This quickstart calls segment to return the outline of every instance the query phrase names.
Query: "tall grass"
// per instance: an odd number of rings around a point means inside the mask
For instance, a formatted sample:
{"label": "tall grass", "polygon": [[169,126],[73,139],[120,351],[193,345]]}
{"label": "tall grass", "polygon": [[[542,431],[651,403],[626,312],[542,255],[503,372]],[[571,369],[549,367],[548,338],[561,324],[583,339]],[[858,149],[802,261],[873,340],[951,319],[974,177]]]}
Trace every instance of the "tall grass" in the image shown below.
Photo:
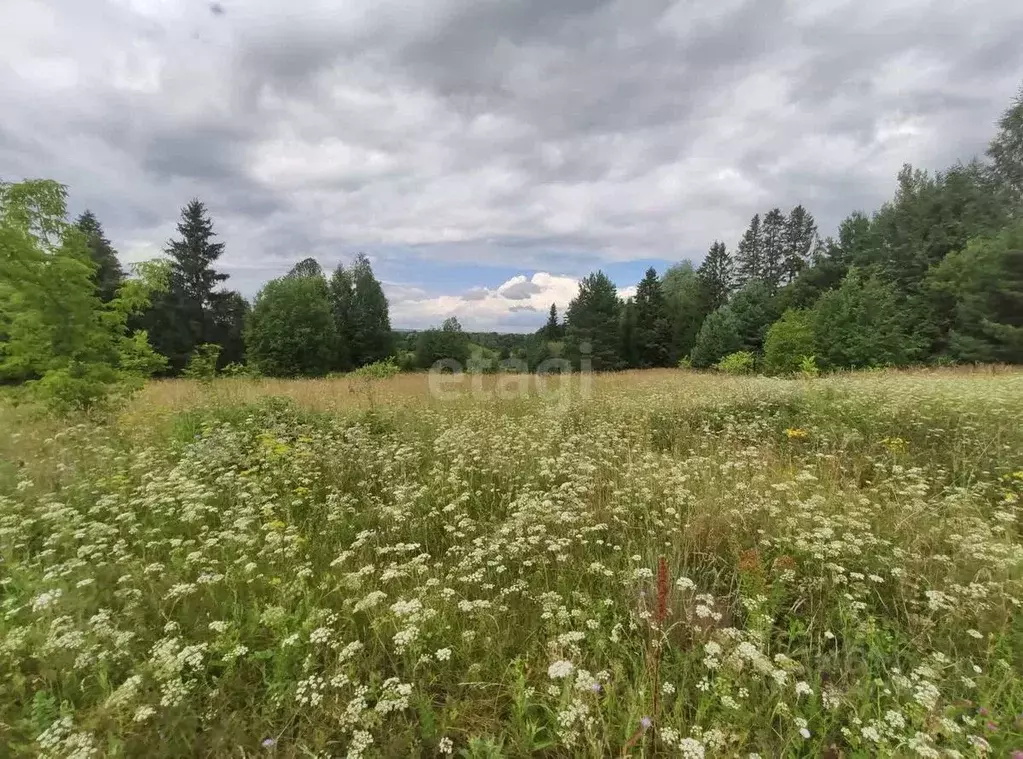
{"label": "tall grass", "polygon": [[530,392],[519,398],[484,397],[502,378],[444,402],[432,397],[422,374],[372,382],[219,380],[208,386],[181,381],[152,383],[117,419],[59,425],[25,408],[0,407],[0,552],[0,744],[15,756],[592,756],[673,754],[687,756],[1005,756],[1023,748],[1023,647],[1020,496],[1023,491],[1023,374],[1006,371],[849,374],[814,381],[731,378],[668,371],[599,376],[589,395]]}

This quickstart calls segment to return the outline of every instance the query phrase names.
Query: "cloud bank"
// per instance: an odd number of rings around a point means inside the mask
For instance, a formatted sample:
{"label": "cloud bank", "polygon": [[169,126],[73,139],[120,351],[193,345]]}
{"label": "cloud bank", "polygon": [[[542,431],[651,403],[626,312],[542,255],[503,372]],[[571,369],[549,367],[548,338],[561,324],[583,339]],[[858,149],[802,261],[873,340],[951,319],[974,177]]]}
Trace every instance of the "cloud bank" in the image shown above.
{"label": "cloud bank", "polygon": [[[221,264],[246,295],[308,255],[330,266],[361,250],[370,254],[380,275],[411,299],[393,303],[396,320],[438,316],[454,297],[466,318],[514,326],[516,318],[537,324],[566,281],[599,266],[642,260],[700,259],[714,238],[734,243],[753,212],[804,203],[828,232],[852,209],[872,209],[890,194],[903,161],[935,169],[982,152],[1023,71],[1023,4],[1013,0],[860,2],[841,0],[696,3],[689,0],[351,0],[347,2],[242,0],[6,0],[0,35],[0,171],[5,179],[46,175],[71,185],[73,206],[93,209],[127,260],[149,257],[164,247],[181,205],[196,194],[208,203],[228,251]],[[465,285],[423,284],[415,274],[435,264],[461,268]],[[504,272],[509,266],[530,274],[514,281]]]}

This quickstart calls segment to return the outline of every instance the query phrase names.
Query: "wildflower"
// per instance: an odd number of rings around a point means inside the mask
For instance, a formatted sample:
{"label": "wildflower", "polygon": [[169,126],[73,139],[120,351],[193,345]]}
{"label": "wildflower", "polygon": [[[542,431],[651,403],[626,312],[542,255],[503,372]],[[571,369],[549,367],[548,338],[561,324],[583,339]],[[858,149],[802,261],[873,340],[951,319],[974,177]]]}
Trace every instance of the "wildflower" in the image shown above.
{"label": "wildflower", "polygon": [[271,749],[276,746],[276,740],[271,737],[267,737],[262,741],[261,745],[267,749]]}
{"label": "wildflower", "polygon": [[797,697],[805,695],[808,696],[813,694],[813,691],[809,684],[804,681],[800,681],[795,684],[794,689]]}
{"label": "wildflower", "polygon": [[441,738],[438,744],[438,752],[445,755],[449,755],[453,753],[453,741],[448,737],[446,736]]}
{"label": "wildflower", "polygon": [[560,660],[551,664],[548,669],[548,677],[553,680],[566,678],[572,675],[574,671],[574,666],[571,662],[564,660]]}
{"label": "wildflower", "polygon": [[452,653],[450,648],[441,648],[436,651],[435,654],[437,661],[442,662],[448,661],[450,658]]}
{"label": "wildflower", "polygon": [[652,720],[649,717],[645,716],[641,718],[640,723],[643,730],[646,730],[650,728],[652,724]]}
{"label": "wildflower", "polygon": [[687,737],[678,742],[678,747],[683,759],[702,759],[705,755],[705,747],[701,742],[693,738]]}

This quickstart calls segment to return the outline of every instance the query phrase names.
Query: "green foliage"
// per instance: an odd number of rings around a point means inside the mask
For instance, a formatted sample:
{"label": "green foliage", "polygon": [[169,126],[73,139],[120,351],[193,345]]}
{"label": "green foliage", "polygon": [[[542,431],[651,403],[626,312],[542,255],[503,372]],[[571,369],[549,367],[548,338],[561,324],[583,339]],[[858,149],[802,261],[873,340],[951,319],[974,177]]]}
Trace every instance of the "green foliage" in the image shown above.
{"label": "green foliage", "polygon": [[362,756],[725,757],[908,757],[912,745],[967,757],[1008,757],[1019,748],[1023,619],[1012,602],[1023,594],[1018,558],[1023,404],[1017,372],[841,373],[809,384],[667,371],[635,381],[596,377],[593,396],[560,408],[541,396],[421,403],[368,390],[333,399],[334,413],[311,412],[326,400],[321,383],[291,382],[289,398],[236,405],[237,392],[278,392],[282,383],[226,383],[188,401],[200,405],[170,416],[164,382],[114,425],[77,420],[55,434],[51,421],[0,406],[0,538],[4,564],[0,713],[5,757],[269,757]]}
{"label": "green foliage", "polygon": [[1003,114],[998,124],[999,130],[989,147],[988,154],[992,161],[992,170],[1000,185],[1006,189],[1018,212],[1023,206],[1023,88],[1021,88],[1014,101]]}
{"label": "green foliage", "polygon": [[332,312],[338,337],[338,347],[333,369],[347,371],[353,367],[352,347],[354,339],[354,323],[352,317],[354,294],[354,286],[351,273],[339,264],[333,273],[329,282],[329,294]]}
{"label": "green foliage", "polygon": [[269,376],[314,376],[326,374],[336,362],[339,339],[326,281],[323,277],[302,276],[280,278],[267,283],[256,299],[245,330],[245,339],[249,360],[260,373]]}
{"label": "green foliage", "polygon": [[[735,285],[734,264],[723,242],[715,241],[711,246],[705,259],[697,271],[698,276],[702,291],[701,311],[705,308],[707,313],[725,305]],[[698,325],[693,330],[694,337]],[[700,313],[701,321],[704,313]],[[666,277],[666,292],[668,274]]]}
{"label": "green foliage", "polygon": [[813,323],[817,356],[826,368],[864,368],[872,366],[900,366],[909,363],[917,354],[916,345],[905,327],[897,296],[894,287],[874,274],[869,276],[854,267],[848,274],[838,289],[827,292],[819,299],[814,310]]}
{"label": "green foliage", "polygon": [[588,360],[593,371],[615,370],[622,367],[620,319],[622,306],[615,285],[604,272],[598,271],[583,278],[578,294],[569,305],[566,318],[566,340],[568,347],[569,359],[578,367],[583,361]]}
{"label": "green foliage", "polygon": [[764,345],[764,365],[767,372],[781,374],[790,373],[799,369],[803,360],[814,354],[815,346],[813,323],[813,315],[810,311],[789,309],[769,328]]}
{"label": "green foliage", "polygon": [[[709,296],[707,290],[709,279],[718,276],[727,277],[727,262],[719,258],[716,262],[706,263],[697,272],[690,261],[686,260],[670,267],[664,274],[662,285],[670,334],[668,360],[676,364],[679,358],[688,355],[694,346],[699,329],[708,311]],[[715,266],[720,268],[711,272]],[[717,285],[725,286],[723,281]]]}
{"label": "green foliage", "polygon": [[763,279],[765,275],[765,266],[760,214],[755,214],[737,246],[735,258],[736,272],[736,286],[742,286],[752,281]]}
{"label": "green foliage", "polygon": [[105,236],[101,225],[93,213],[87,210],[77,218],[76,225],[86,237],[86,244],[95,267],[94,279],[100,299],[105,303],[113,300],[125,277],[116,252],[109,241]]}
{"label": "green foliage", "polygon": [[448,317],[440,329],[427,330],[418,334],[415,353],[415,365],[422,369],[430,369],[438,362],[456,363],[460,369],[465,369],[470,357],[470,343],[468,335],[463,331],[456,317]]}
{"label": "green foliage", "polygon": [[5,342],[0,345],[0,377],[28,381],[31,390],[59,412],[95,407],[133,390],[161,360],[150,348],[145,332],[127,332],[127,319],[148,305],[150,294],[166,286],[166,267],[155,264],[139,267],[136,278],[125,282],[112,300],[102,303],[94,277],[96,270],[84,232],[66,220],[65,187],[48,180],[34,180],[15,184],[0,183],[0,302],[4,313]]}
{"label": "green foliage", "polygon": [[393,349],[388,304],[380,283],[374,275],[368,258],[360,253],[355,259],[348,272],[351,280],[351,303],[347,316],[351,324],[348,334],[349,340],[349,361],[355,366],[381,361],[392,355]]}
{"label": "green foliage", "polygon": [[638,286],[634,301],[634,320],[632,339],[634,345],[635,361],[632,365],[642,368],[669,366],[670,362],[672,332],[661,282],[655,269],[650,267]]}
{"label": "green foliage", "polygon": [[821,374],[820,369],[816,361],[816,356],[812,355],[808,356],[804,356],[800,359],[799,366],[799,371],[803,377],[809,379],[818,377]]}
{"label": "green foliage", "polygon": [[729,305],[708,314],[700,329],[690,357],[693,368],[707,368],[715,364],[727,355],[742,350],[743,343],[739,331],[739,323]]}
{"label": "green foliage", "polygon": [[216,289],[228,276],[215,270],[213,265],[224,251],[224,244],[214,241],[216,234],[206,206],[199,199],[193,199],[182,209],[177,227],[179,238],[171,241],[165,251],[171,260],[169,288],[153,301],[152,306],[139,322],[139,326],[148,330],[155,348],[168,358],[171,373],[181,372],[198,345],[233,340],[225,354],[225,361],[241,360],[240,341],[245,310],[239,303],[240,296],[223,293]]}
{"label": "green foliage", "polygon": [[737,375],[748,375],[754,372],[756,361],[755,355],[751,352],[747,351],[738,351],[727,355],[715,364],[715,369],[726,374]]}
{"label": "green foliage", "polygon": [[197,346],[189,360],[183,373],[185,378],[209,381],[215,377],[218,359],[221,352],[221,345],[207,343]]}
{"label": "green foliage", "polygon": [[239,362],[232,362],[225,365],[220,371],[221,376],[238,378],[243,377],[253,378],[259,375],[254,369]]}
{"label": "green foliage", "polygon": [[1023,222],[1015,222],[996,237],[974,239],[965,250],[951,253],[929,273],[926,284],[936,311],[944,317],[947,331],[947,353],[953,360],[973,362],[997,361],[1023,364]]}
{"label": "green foliage", "polygon": [[371,379],[387,379],[401,373],[401,368],[395,361],[394,357],[390,357],[385,360],[364,365],[351,372],[351,376],[355,377]]}
{"label": "green foliage", "polygon": [[559,322],[556,304],[552,303],[550,307],[549,313],[547,321],[541,331],[542,338],[549,341],[556,341],[562,338],[564,330],[563,327]]}
{"label": "green foliage", "polygon": [[316,277],[324,277],[322,268],[314,258],[309,257],[296,264],[285,276],[290,278],[307,276]]}
{"label": "green foliage", "polygon": [[754,280],[742,287],[732,298],[729,307],[736,320],[743,349],[756,353],[761,353],[767,331],[772,323],[780,317],[779,302],[771,285],[763,280]]}

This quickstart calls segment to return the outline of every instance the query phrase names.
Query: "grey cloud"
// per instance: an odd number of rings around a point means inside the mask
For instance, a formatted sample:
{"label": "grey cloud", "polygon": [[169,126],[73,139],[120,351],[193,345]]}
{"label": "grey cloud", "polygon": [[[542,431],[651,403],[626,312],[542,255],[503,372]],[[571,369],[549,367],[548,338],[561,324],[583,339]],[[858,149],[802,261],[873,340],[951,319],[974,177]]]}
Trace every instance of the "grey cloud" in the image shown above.
{"label": "grey cloud", "polygon": [[[0,41],[0,166],[5,178],[48,175],[70,184],[73,207],[93,207],[122,251],[144,239],[162,247],[184,202],[196,194],[208,202],[228,250],[224,267],[252,279],[313,254],[329,267],[358,249],[373,250],[382,262],[404,258],[575,272],[630,258],[700,258],[714,238],[733,244],[753,212],[804,203],[828,234],[850,210],[873,210],[890,195],[903,161],[934,169],[981,154],[1023,71],[1023,5],[1013,0],[978,0],[970,5],[909,0],[894,5],[840,0],[816,3],[740,0],[590,0],[491,2],[468,0],[353,0],[340,6],[320,0],[189,3],[178,6],[61,0],[8,0]],[[528,298],[530,284],[501,292],[512,300]],[[61,25],[41,22],[51,10],[60,14]]]}
{"label": "grey cloud", "polygon": [[538,310],[536,308],[530,305],[512,305],[508,310],[513,313],[518,312],[535,312]]}
{"label": "grey cloud", "polygon": [[504,298],[512,300],[524,300],[535,294],[542,292],[542,288],[530,281],[520,281],[501,289],[500,293]]}
{"label": "grey cloud", "polygon": [[469,301],[477,301],[485,299],[488,295],[488,291],[484,288],[474,288],[462,294],[462,299]]}

